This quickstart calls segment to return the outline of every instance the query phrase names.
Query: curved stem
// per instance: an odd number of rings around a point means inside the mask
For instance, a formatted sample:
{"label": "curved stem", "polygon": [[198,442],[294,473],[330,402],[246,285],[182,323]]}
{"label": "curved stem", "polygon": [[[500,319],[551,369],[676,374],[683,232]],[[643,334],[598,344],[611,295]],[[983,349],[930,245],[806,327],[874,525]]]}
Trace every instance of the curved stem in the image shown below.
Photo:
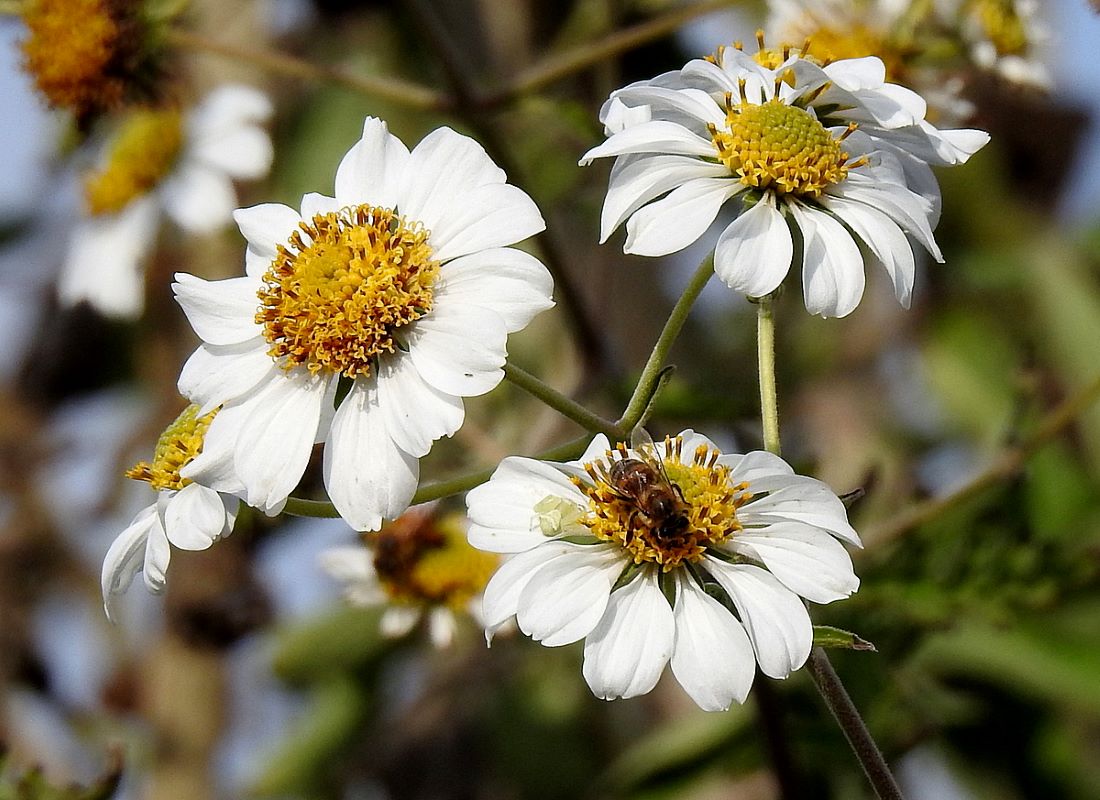
{"label": "curved stem", "polygon": [[[491,477],[497,466],[488,468],[465,474],[449,479],[438,481],[421,486],[410,501],[410,506],[439,499],[469,490],[487,481]],[[341,515],[330,501],[312,500],[290,497],[282,512],[294,516],[318,518],[337,518]],[[533,458],[552,461],[566,461],[575,458],[583,452],[589,441],[590,437],[586,435],[538,453]]]}
{"label": "curved stem", "polygon": [[[902,800],[901,792],[878,747],[822,648],[818,647],[812,650],[807,665],[817,689],[843,732],[874,790],[879,800]],[[780,450],[777,395],[775,377],[775,337],[774,294],[758,299],[758,352],[762,418],[765,447],[771,453],[779,456]]]}
{"label": "curved stem", "polygon": [[651,399],[659,386],[666,359],[687,318],[694,303],[713,274],[713,253],[711,253],[701,263],[674,307],[643,369],[637,385],[621,417],[617,422],[617,426],[628,435],[643,417]]}
{"label": "curved stem", "polygon": [[596,433],[606,433],[610,439],[624,439],[621,429],[613,422],[594,413],[582,405],[554,389],[533,375],[513,364],[507,362],[504,367],[505,377],[512,383],[587,430]]}

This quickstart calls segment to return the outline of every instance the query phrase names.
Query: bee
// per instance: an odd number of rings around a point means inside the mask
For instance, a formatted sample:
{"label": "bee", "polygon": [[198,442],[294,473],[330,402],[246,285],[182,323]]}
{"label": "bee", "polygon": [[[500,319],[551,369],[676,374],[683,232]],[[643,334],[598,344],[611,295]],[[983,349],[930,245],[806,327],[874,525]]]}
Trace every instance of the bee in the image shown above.
{"label": "bee", "polygon": [[651,437],[639,426],[633,432],[631,446],[638,457],[623,457],[613,463],[608,472],[609,486],[620,498],[633,504],[635,508],[628,521],[627,542],[633,538],[635,517],[639,516],[657,539],[671,539],[683,534],[688,526],[687,504],[679,487],[669,479]]}

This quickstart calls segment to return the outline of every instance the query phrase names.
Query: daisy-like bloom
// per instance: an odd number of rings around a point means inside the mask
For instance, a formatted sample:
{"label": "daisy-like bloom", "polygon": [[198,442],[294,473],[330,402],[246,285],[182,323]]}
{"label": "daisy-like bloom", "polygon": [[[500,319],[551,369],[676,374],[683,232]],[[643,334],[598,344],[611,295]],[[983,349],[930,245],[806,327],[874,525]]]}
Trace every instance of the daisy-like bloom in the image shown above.
{"label": "daisy-like bloom", "polygon": [[109,618],[113,616],[115,598],[127,589],[138,571],[142,571],[149,592],[160,593],[165,587],[172,545],[185,550],[202,550],[231,533],[240,501],[182,477],[179,472],[203,450],[204,437],[217,411],[200,415],[198,407],[191,403],[161,435],[156,445],[152,462],[139,462],[126,473],[127,477],[148,482],[157,493],[156,502],[141,511],[111,545],[104,559],[101,582],[105,610]]}
{"label": "daisy-like bloom", "polygon": [[652,690],[669,661],[676,679],[704,710],[721,710],[746,698],[757,664],[768,677],[783,678],[806,662],[812,643],[812,626],[802,598],[823,604],[846,597],[859,588],[849,555],[837,539],[860,545],[839,498],[822,482],[795,474],[781,458],[765,452],[724,455],[705,437],[688,430],[662,443],[610,448],[606,438],[598,435],[578,462],[558,464],[517,457],[505,458],[489,482],[468,493],[470,543],[489,552],[512,554],[486,586],[484,604],[487,632],[515,616],[521,631],[550,647],[585,639],[583,677],[600,698],[632,697]]}
{"label": "daisy-like bloom", "polygon": [[260,91],[239,84],[218,87],[186,114],[173,110],[138,110],[129,114],[105,151],[99,167],[84,177],[85,217],[76,224],[58,286],[62,301],[71,304],[86,300],[105,315],[129,318],[140,313],[143,304],[144,286],[142,264],[155,243],[162,211],[189,234],[209,234],[231,221],[237,198],[232,179],[257,179],[267,174],[273,157],[270,139],[262,125],[273,113],[269,99]]}
{"label": "daisy-like bloom", "polygon": [[[176,296],[203,343],[185,365],[179,381],[180,391],[206,409],[223,407],[209,433],[207,450],[183,473],[218,489],[223,478],[213,466],[228,452],[250,505],[269,511],[278,509],[302,477],[315,442],[324,442],[323,478],[331,501],[355,530],[376,530],[405,511],[418,483],[419,461],[436,439],[456,432],[464,418],[463,398],[488,392],[502,380],[508,334],[522,329],[539,312],[551,306],[552,279],[535,257],[507,246],[541,231],[545,225],[532,200],[505,177],[476,142],[447,128],[436,129],[410,151],[376,118],[367,118],[361,140],[346,154],[337,169],[334,198],[312,193],[303,198],[300,212],[275,203],[239,210],[235,217],[247,241],[246,276],[211,283],[185,274],[177,274]],[[341,383],[347,391],[334,414],[334,396]]]}
{"label": "daisy-like bloom", "polygon": [[320,563],[329,574],[344,584],[344,596],[350,604],[363,607],[385,606],[380,622],[381,632],[388,637],[402,637],[426,617],[431,642],[439,649],[451,645],[457,626],[457,615],[469,614],[481,625],[481,593],[498,564],[499,557],[475,549],[466,541],[466,515],[459,513],[439,514],[431,506],[412,508],[379,531],[363,537],[363,546],[332,548],[321,553]]}
{"label": "daisy-like bloom", "polygon": [[938,130],[924,119],[926,104],[916,93],[885,81],[885,66],[877,57],[847,59],[825,64],[790,49],[765,50],[761,33],[759,53],[750,56],[737,47],[720,49],[712,59],[696,59],[681,69],[615,91],[600,113],[610,138],[584,155],[582,165],[601,157],[616,157],[602,214],[601,241],[626,221],[625,252],[653,256],[679,251],[701,237],[730,198],[737,218],[722,232],[715,251],[714,270],[729,287],[751,296],[767,295],[779,286],[791,266],[795,240],[789,225],[795,226],[802,244],[803,295],[809,312],[829,317],[845,316],[856,308],[864,292],[864,260],[884,264],[901,304],[909,305],[914,275],[914,257],[906,233],[942,262],[932,231],[939,217],[939,187],[929,165],[961,164],[988,141],[988,134],[971,130]]}
{"label": "daisy-like bloom", "polygon": [[163,56],[150,30],[141,0],[27,0],[21,12],[30,34],[21,44],[25,68],[51,106],[69,109],[81,123],[100,112],[116,108],[128,101],[153,98],[163,73],[160,66]]}

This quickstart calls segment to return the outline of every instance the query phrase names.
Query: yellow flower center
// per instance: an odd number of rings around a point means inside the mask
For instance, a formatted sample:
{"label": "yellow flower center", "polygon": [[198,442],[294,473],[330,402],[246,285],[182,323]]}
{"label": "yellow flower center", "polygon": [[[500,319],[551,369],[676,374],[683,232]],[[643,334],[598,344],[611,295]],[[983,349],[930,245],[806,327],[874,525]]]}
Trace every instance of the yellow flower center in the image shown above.
{"label": "yellow flower center", "polygon": [[683,441],[678,437],[673,440],[666,439],[667,456],[662,460],[652,451],[637,461],[653,472],[632,484],[614,471],[616,461],[635,458],[622,443],[604,459],[584,465],[593,483],[574,478],[574,482],[588,499],[588,512],[581,521],[597,539],[617,544],[628,553],[636,564],[655,563],[666,572],[684,563],[701,561],[707,548],[722,543],[742,529],[736,513],[751,497],[746,484],[730,484],[728,467],[717,464],[718,452],[700,444],[687,463],[681,463]]}
{"label": "yellow flower center", "polygon": [[1000,55],[1021,54],[1027,49],[1027,34],[1023,21],[1010,0],[975,0],[972,4],[972,13],[976,15],[981,27]]}
{"label": "yellow flower center", "polygon": [[302,223],[279,252],[264,276],[256,322],[263,325],[265,338],[272,345],[268,353],[288,370],[304,365],[311,372],[339,373],[350,378],[370,374],[379,356],[394,352],[399,345],[395,333],[431,310],[439,264],[432,257],[428,231],[418,223],[410,223],[390,210],[365,205],[317,215]]}
{"label": "yellow flower center", "polygon": [[85,176],[84,189],[88,209],[93,215],[117,213],[138,197],[153,189],[171,170],[175,164],[183,144],[182,115],[177,111],[142,110],[130,115],[112,143],[104,167]]}
{"label": "yellow flower center", "polygon": [[432,512],[410,511],[375,534],[366,535],[365,540],[374,553],[374,566],[382,587],[395,603],[420,605],[443,605],[455,610],[464,610],[472,598],[482,591],[499,563],[498,556],[474,549],[467,541],[463,524],[464,516],[456,513],[437,518]]}
{"label": "yellow flower center", "polygon": [[200,417],[197,413],[199,406],[191,403],[163,432],[157,442],[152,463],[141,461],[125,473],[126,477],[147,482],[156,490],[170,489],[178,491],[192,482],[180,476],[180,470],[201,453],[206,432],[217,411],[212,411]]}
{"label": "yellow flower center", "polygon": [[762,104],[754,104],[744,101],[735,106],[727,96],[727,121],[725,130],[710,125],[710,132],[720,161],[745,185],[798,196],[817,197],[827,188],[843,180],[852,166],[840,143],[843,137],[835,138],[810,112],[775,99]]}

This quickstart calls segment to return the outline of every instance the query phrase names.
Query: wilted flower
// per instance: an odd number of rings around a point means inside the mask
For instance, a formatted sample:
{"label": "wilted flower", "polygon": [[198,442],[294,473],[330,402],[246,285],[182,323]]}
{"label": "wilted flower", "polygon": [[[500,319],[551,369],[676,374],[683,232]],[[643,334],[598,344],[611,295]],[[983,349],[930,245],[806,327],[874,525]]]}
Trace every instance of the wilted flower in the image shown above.
{"label": "wilted flower", "polygon": [[606,438],[598,435],[578,462],[557,464],[516,457],[505,459],[489,482],[468,493],[471,544],[489,552],[511,554],[486,587],[484,612],[488,632],[515,616],[521,631],[550,647],[585,639],[583,677],[600,698],[631,697],[651,691],[668,663],[679,682],[700,707],[714,711],[745,700],[758,663],[764,674],[781,679],[804,664],[812,644],[812,626],[802,598],[823,604],[849,596],[860,585],[841,540],[860,545],[839,498],[820,481],[796,475],[781,458],[765,452],[723,456],[708,439],[688,429],[663,443],[611,448]]}
{"label": "wilted flower", "polygon": [[[336,509],[356,530],[374,530],[405,511],[418,483],[419,461],[436,439],[456,432],[464,418],[463,397],[484,394],[503,379],[507,335],[523,328],[539,312],[551,306],[552,279],[540,261],[508,246],[541,231],[545,225],[531,198],[510,183],[477,143],[445,127],[435,130],[410,152],[377,118],[366,119],[362,139],[346,154],[336,173],[335,197],[306,194],[299,211],[271,203],[237,211],[236,218],[247,241],[246,276],[215,282],[177,274],[176,296],[203,343],[183,368],[179,389],[206,409],[223,406],[209,433],[207,450],[184,473],[219,488],[222,477],[209,467],[228,453],[251,505],[270,511],[280,508],[303,474],[315,442],[324,442],[324,481]],[[336,409],[333,402],[341,385],[348,391]]]}
{"label": "wilted flower", "polygon": [[807,310],[823,316],[843,316],[856,309],[864,290],[864,261],[881,262],[890,276],[900,303],[909,305],[914,275],[914,255],[905,234],[912,236],[938,260],[943,259],[931,233],[939,214],[939,187],[929,165],[960,164],[989,140],[984,132],[969,130],[939,130],[924,120],[926,105],[917,93],[885,81],[885,67],[878,58],[847,59],[823,65],[788,48],[779,51],[765,50],[761,35],[759,52],[753,57],[736,48],[721,48],[713,59],[693,59],[684,68],[616,90],[600,112],[610,138],[584,155],[582,165],[601,157],[616,156],[601,220],[601,241],[626,221],[625,252],[653,256],[679,251],[701,237],[730,198],[739,198],[731,209],[739,215],[720,235],[715,252],[714,270],[728,286],[753,297],[775,291],[791,267],[794,251],[793,224],[801,241],[804,296]]}
{"label": "wilted flower", "polygon": [[173,110],[141,110],[130,113],[107,148],[99,168],[85,176],[84,195],[87,216],[77,223],[58,285],[62,301],[70,304],[85,300],[106,315],[128,317],[140,313],[144,295],[143,262],[155,243],[162,211],[188,233],[209,233],[228,223],[238,202],[232,179],[258,179],[268,172],[272,158],[271,141],[261,124],[272,114],[270,102],[262,92],[243,86],[229,84],[214,91],[186,114]]}
{"label": "wilted flower", "polygon": [[109,618],[113,615],[115,597],[126,591],[137,571],[142,571],[146,586],[151,592],[158,593],[164,590],[172,545],[185,550],[203,550],[232,531],[240,501],[182,477],[179,472],[203,450],[204,437],[217,411],[200,415],[198,407],[192,403],[159,437],[152,462],[140,462],[126,473],[127,477],[148,482],[157,493],[156,501],[136,515],[132,522],[114,541],[104,559],[101,582],[105,610]]}

